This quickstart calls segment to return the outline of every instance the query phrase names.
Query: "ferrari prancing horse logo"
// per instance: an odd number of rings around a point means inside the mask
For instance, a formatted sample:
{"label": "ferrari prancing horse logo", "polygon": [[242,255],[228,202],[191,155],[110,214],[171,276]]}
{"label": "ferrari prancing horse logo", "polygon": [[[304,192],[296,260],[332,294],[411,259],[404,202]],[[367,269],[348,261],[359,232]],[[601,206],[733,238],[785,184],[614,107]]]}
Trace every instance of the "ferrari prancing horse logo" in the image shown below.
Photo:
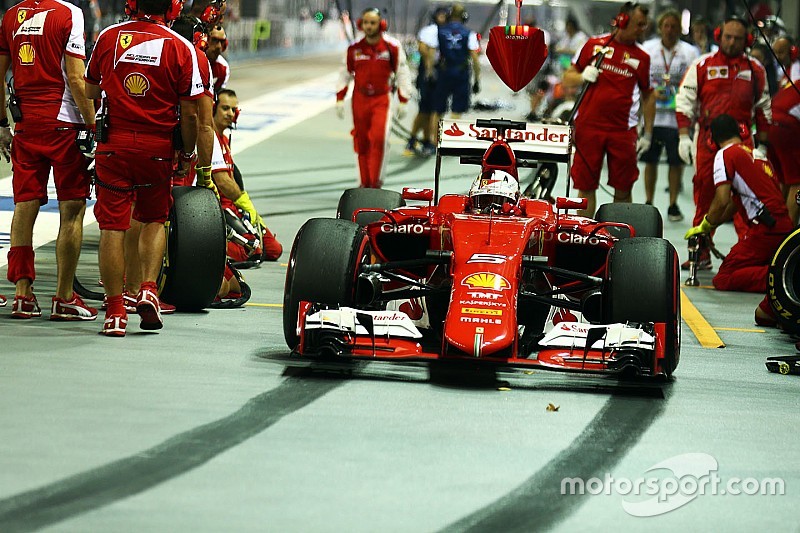
{"label": "ferrari prancing horse logo", "polygon": [[123,49],[127,49],[130,45],[131,44],[133,39],[133,35],[129,33],[122,33],[124,34],[120,34],[119,42]]}
{"label": "ferrari prancing horse logo", "polygon": [[21,24],[26,20],[27,16],[27,10],[23,9],[19,9],[17,15],[18,23]]}

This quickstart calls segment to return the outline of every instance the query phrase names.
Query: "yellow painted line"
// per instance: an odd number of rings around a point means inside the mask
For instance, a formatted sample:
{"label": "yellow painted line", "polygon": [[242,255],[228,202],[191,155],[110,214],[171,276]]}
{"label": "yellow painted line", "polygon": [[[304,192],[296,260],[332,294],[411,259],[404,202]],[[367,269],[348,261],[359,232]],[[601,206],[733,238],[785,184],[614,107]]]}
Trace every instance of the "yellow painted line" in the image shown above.
{"label": "yellow painted line", "polygon": [[690,289],[698,289],[713,290],[716,288],[712,285],[708,285],[690,286],[686,285],[685,288]]}
{"label": "yellow painted line", "polygon": [[260,303],[251,303],[249,302],[244,305],[247,306],[260,307],[271,308],[282,308],[283,306],[282,304]]}
{"label": "yellow painted line", "polygon": [[691,302],[686,295],[681,289],[681,307],[682,319],[690,328],[700,343],[703,348],[724,348],[725,344],[719,337],[714,329]]}
{"label": "yellow painted line", "polygon": [[288,263],[280,263],[280,266],[283,267],[288,267]]}
{"label": "yellow painted line", "polygon": [[713,327],[717,331],[728,331],[743,332],[760,333],[764,333],[767,331],[763,329],[744,328],[722,327]]}

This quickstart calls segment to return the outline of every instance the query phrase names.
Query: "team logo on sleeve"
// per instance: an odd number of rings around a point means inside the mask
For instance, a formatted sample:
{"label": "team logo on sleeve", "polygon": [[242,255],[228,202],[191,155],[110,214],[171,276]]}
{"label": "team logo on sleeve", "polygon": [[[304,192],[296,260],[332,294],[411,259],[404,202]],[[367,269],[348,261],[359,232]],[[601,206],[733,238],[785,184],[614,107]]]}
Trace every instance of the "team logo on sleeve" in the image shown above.
{"label": "team logo on sleeve", "polygon": [[30,42],[26,42],[21,45],[18,52],[19,59],[21,65],[26,66],[33,65],[35,58],[35,50],[33,46]]}
{"label": "team logo on sleeve", "polygon": [[159,66],[161,59],[166,38],[160,35],[143,32],[126,32],[120,34],[115,49],[115,60],[114,64],[115,68],[120,63],[131,63],[152,66]]}
{"label": "team logo on sleeve", "polygon": [[47,16],[53,9],[36,12],[31,14],[32,10],[20,9],[17,14],[17,20],[20,25],[14,33],[14,37],[21,35],[43,35],[44,31],[44,26]]}
{"label": "team logo on sleeve", "polygon": [[150,82],[143,74],[136,72],[126,75],[123,84],[129,96],[136,97],[143,97],[150,88]]}

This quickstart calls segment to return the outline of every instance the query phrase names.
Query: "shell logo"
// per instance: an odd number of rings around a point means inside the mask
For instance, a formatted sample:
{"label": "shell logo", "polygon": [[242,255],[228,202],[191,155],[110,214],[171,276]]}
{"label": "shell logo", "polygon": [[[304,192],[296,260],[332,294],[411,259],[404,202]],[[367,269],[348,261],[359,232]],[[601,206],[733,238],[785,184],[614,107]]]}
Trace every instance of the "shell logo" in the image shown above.
{"label": "shell logo", "polygon": [[123,85],[130,96],[137,97],[143,97],[150,88],[150,84],[146,77],[139,73],[130,73],[124,80]]}
{"label": "shell logo", "polygon": [[35,49],[31,43],[23,43],[20,47],[18,52],[19,56],[20,63],[23,65],[33,65],[35,58]]}
{"label": "shell logo", "polygon": [[17,15],[17,19],[19,24],[21,24],[26,20],[27,16],[27,10],[25,9],[19,9]]}
{"label": "shell logo", "polygon": [[510,284],[502,275],[486,272],[481,272],[470,275],[462,281],[462,284],[474,289],[488,289],[502,291],[510,288]]}

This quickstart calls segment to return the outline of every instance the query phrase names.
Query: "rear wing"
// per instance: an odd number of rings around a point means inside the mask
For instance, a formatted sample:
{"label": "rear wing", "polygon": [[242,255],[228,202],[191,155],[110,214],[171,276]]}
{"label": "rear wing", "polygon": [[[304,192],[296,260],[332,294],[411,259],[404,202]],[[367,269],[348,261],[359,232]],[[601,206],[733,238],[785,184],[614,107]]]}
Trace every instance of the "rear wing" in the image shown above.
{"label": "rear wing", "polygon": [[536,168],[539,162],[554,162],[570,164],[573,144],[572,137],[572,127],[568,125],[519,122],[499,119],[460,120],[444,120],[440,122],[435,175],[435,199],[439,198],[439,182],[442,157],[454,156],[461,157],[461,164],[481,164],[482,157],[493,141],[498,139],[498,129],[505,137],[516,158],[517,168]]}

